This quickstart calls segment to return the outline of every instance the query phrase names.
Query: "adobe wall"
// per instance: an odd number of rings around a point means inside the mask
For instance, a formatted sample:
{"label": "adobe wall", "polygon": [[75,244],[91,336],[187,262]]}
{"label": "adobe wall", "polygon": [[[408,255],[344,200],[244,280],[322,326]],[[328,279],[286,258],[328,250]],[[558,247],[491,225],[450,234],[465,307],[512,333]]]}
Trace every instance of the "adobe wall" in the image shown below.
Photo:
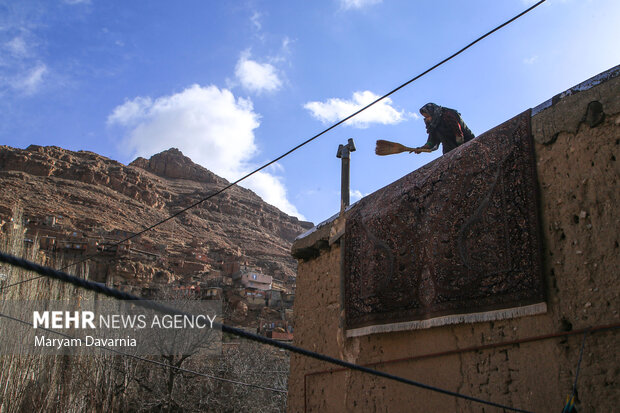
{"label": "adobe wall", "polygon": [[[295,306],[295,345],[359,364],[382,362],[555,333],[620,322],[620,289],[618,282],[620,262],[618,206],[620,202],[618,157],[620,145],[620,70],[619,66],[544,103],[532,111],[532,131],[534,135],[542,221],[544,272],[547,285],[548,310],[546,314],[500,321],[455,325],[419,330],[346,338],[342,326],[340,265],[341,251],[338,241],[329,246],[330,233],[338,232],[341,222],[328,222],[296,241],[292,253],[299,258]],[[498,347],[375,365],[377,369],[431,385],[531,411],[561,411],[566,397],[571,391],[583,336],[579,334]],[[413,412],[493,412],[501,410],[360,373],[348,371],[323,372],[337,367],[293,354],[289,381],[288,412],[342,412],[346,411]],[[589,334],[587,339],[579,378],[579,411],[617,411],[620,400],[620,365],[618,361],[619,333],[617,329]],[[605,118],[601,120],[594,104],[586,117],[588,105],[593,101],[601,103]]]}

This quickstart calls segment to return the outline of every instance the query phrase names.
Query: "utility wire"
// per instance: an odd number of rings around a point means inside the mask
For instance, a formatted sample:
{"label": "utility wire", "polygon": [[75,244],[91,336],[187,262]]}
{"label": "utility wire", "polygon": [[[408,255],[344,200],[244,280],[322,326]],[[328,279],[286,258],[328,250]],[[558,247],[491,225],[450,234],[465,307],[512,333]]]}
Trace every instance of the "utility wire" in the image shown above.
{"label": "utility wire", "polygon": [[571,395],[568,397],[567,402],[562,412],[563,413],[570,413],[574,411],[574,405],[575,399],[577,392],[577,386],[580,369],[581,361],[582,363],[583,354],[587,337],[590,331],[588,328],[584,333],[581,347],[578,361],[576,369],[575,378]]}
{"label": "utility wire", "polygon": [[587,336],[588,336],[589,330],[585,331],[583,339],[578,362],[576,370],[575,379],[573,387],[573,397],[576,393],[577,389],[577,384],[580,370],[580,366],[582,361],[583,355],[584,350]]}
{"label": "utility wire", "polygon": [[[429,385],[345,361],[275,340],[234,327],[214,322],[213,327],[221,328],[223,332],[229,333],[250,340],[287,350],[301,355],[369,374],[381,377],[431,391],[471,401],[512,411],[528,413],[528,411],[508,406]],[[33,262],[4,253],[0,252],[0,261],[15,266],[55,279],[120,300],[130,300],[136,305],[172,315],[192,315],[156,302],[146,300],[140,297],[100,284],[85,280],[57,270],[37,264]]]}
{"label": "utility wire", "polygon": [[[221,381],[243,386],[252,387],[265,390],[282,393],[288,393],[287,390],[273,388],[247,383],[236,381],[199,372],[175,366],[158,361],[149,359],[104,346],[96,345],[100,349],[115,353],[119,355],[133,358],[140,361],[149,363],[187,373],[219,381]],[[58,331],[38,326],[37,329],[56,334],[69,339],[75,339],[75,337]],[[33,327],[33,324],[23,320],[7,315],[0,313],[0,317],[2,317],[28,326]]]}
{"label": "utility wire", "polygon": [[[296,146],[260,167],[222,188],[203,198],[162,220],[118,242],[117,246],[124,242],[131,240],[178,216],[227,190],[253,175],[277,162],[323,135],[344,123],[405,87],[447,62],[459,55],[477,43],[499,30],[531,11],[547,0],[541,0],[532,6],[473,41],[453,54],[397,87],[365,106]],[[42,277],[35,277],[30,279],[25,280],[14,283],[1,288],[0,291],[14,286],[31,281]],[[61,270],[87,261],[97,255],[90,255],[81,260],[65,266]]]}

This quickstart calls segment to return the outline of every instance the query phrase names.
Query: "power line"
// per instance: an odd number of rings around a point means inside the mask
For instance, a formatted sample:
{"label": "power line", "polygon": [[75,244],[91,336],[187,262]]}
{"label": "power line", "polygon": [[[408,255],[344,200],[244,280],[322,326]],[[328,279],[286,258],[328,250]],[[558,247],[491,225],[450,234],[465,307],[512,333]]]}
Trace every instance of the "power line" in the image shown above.
{"label": "power line", "polygon": [[[278,341],[234,327],[214,322],[213,327],[221,328],[223,332],[229,333],[250,340],[276,347],[329,363],[392,380],[427,390],[471,401],[512,411],[528,413],[528,411],[507,406],[486,400],[440,388],[355,364]],[[140,297],[100,284],[76,277],[66,273],[20,258],[0,252],[0,261],[15,266],[38,273],[42,276],[53,278],[92,291],[120,300],[131,300],[135,305],[172,315],[192,315],[153,301],[148,301]]]}
{"label": "power line", "polygon": [[[137,360],[157,365],[162,367],[169,368],[182,372],[191,374],[219,381],[227,382],[232,384],[256,388],[281,393],[288,393],[287,390],[273,388],[242,382],[215,376],[175,366],[158,361],[149,359],[104,346],[98,345],[94,345],[98,348],[124,356],[130,357]],[[38,325],[37,329],[56,334],[69,339],[74,339],[75,337],[61,332],[39,326]],[[33,327],[33,324],[23,320],[7,315],[0,313],[0,317],[8,319],[28,326]]]}
{"label": "power line", "polygon": [[[547,0],[541,0],[532,6],[486,33],[443,60],[402,84],[365,106],[289,150],[281,155],[217,191],[175,213],[164,219],[118,242],[116,246],[139,236],[172,219],[178,216],[227,190],[253,175],[277,162],[306,145],[335,128],[344,123],[405,87],[447,62],[451,60],[482,40],[516,20],[534,9]],[[85,257],[60,269],[63,270],[70,267],[87,261],[96,256],[96,254]],[[1,288],[0,291],[24,283],[35,280],[42,277],[35,277],[30,279],[20,281]]]}
{"label": "power line", "polygon": [[575,378],[571,395],[567,399],[567,403],[561,413],[570,413],[574,411],[574,407],[575,398],[577,394],[577,386],[580,369],[581,364],[585,347],[586,339],[590,331],[588,328],[584,333],[578,361],[576,369]]}

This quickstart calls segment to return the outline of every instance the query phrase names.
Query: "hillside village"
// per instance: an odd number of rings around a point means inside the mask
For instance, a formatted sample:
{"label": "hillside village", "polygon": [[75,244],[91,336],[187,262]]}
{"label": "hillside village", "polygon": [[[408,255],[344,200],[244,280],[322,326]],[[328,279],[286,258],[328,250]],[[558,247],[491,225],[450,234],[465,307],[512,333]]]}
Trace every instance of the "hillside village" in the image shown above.
{"label": "hillside village", "polygon": [[[314,225],[282,213],[247,189],[235,187],[213,202],[209,201],[166,223],[137,236],[138,232],[168,217],[197,199],[228,184],[228,182],[193,162],[176,149],[167,150],[148,159],[139,158],[127,166],[96,154],[84,151],[74,152],[60,148],[31,145],[26,150],[0,146],[0,181],[5,189],[0,195],[0,222],[4,233],[17,229],[22,232],[24,243],[39,250],[41,261],[56,268],[87,258],[88,279],[144,297],[162,299],[173,297],[222,300],[223,318],[227,323],[282,340],[292,340],[294,325],[292,308],[296,284],[296,262],[290,255],[290,246],[294,238]],[[13,218],[16,208],[24,210],[21,218]],[[0,281],[7,286],[13,281]]]}
{"label": "hillside village", "polygon": [[[68,262],[79,261],[87,257],[91,259],[97,269],[92,275],[94,281],[137,293],[144,297],[153,299],[176,298],[206,300],[222,300],[225,321],[279,340],[292,341],[294,325],[293,318],[293,305],[296,284],[294,276],[276,277],[248,264],[248,260],[243,257],[232,257],[224,251],[210,250],[201,242],[194,240],[185,248],[170,249],[166,244],[153,242],[150,238],[119,229],[110,231],[98,230],[94,228],[78,229],[66,225],[63,215],[51,215],[24,217],[21,224],[13,218],[0,219],[0,230],[5,233],[19,231],[23,232],[25,248],[37,248],[43,262],[52,263],[61,256]],[[149,269],[152,276],[149,283],[137,282],[134,276],[137,268]]]}

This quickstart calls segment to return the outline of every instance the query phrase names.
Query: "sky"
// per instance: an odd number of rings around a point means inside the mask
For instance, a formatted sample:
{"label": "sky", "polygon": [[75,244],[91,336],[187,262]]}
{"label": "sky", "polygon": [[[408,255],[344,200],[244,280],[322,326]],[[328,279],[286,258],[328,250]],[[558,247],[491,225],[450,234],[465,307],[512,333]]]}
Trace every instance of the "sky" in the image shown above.
{"label": "sky", "polygon": [[[424,2],[407,0],[247,0],[231,1],[197,0],[162,1],[70,0],[0,0],[0,144],[23,149],[32,144],[91,151],[129,165],[137,156],[148,157],[174,146],[199,164],[232,182],[284,153],[420,73],[535,3],[530,0],[441,0]],[[385,139],[421,147],[428,139],[418,109],[429,102],[457,109],[472,131],[477,135],[591,77],[620,64],[620,2],[616,0],[551,0],[395,94],[241,183],[284,212],[318,224],[339,211],[341,161],[336,156],[338,146],[353,137],[357,150],[351,154],[351,202],[383,187],[440,156],[440,152],[379,157],[374,154],[375,140]]]}

